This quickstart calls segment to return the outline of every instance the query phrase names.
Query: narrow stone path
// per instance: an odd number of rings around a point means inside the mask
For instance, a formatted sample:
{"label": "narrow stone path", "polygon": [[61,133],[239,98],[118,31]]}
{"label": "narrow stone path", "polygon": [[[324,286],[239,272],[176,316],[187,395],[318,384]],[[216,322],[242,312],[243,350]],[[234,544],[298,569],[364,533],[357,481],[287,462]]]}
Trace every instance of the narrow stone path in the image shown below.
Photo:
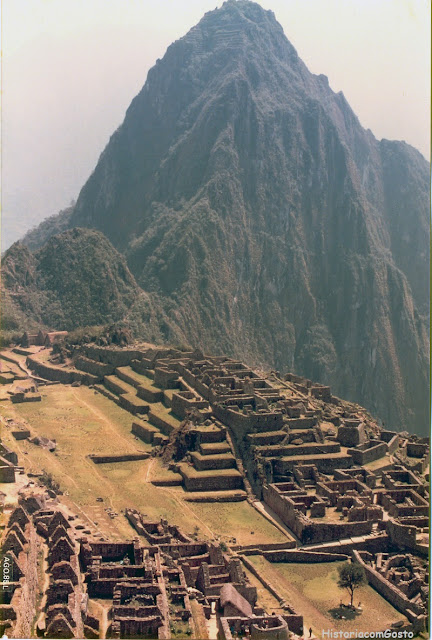
{"label": "narrow stone path", "polygon": [[99,638],[106,638],[106,635],[108,627],[108,619],[107,610],[104,606],[100,605],[102,611],[100,621]]}
{"label": "narrow stone path", "polygon": [[216,613],[212,614],[211,614],[210,618],[207,622],[207,626],[208,636],[209,640],[217,640],[218,635],[218,631],[217,618]]}
{"label": "narrow stone path", "polygon": [[48,567],[47,557],[48,553],[47,545],[43,544],[42,550],[43,554],[41,562],[42,570],[44,577],[43,584],[38,586],[39,591],[43,591],[43,595],[40,606],[40,613],[36,622],[36,626],[41,623],[45,620],[45,612],[47,596],[47,591],[49,587],[49,574],[47,573]]}

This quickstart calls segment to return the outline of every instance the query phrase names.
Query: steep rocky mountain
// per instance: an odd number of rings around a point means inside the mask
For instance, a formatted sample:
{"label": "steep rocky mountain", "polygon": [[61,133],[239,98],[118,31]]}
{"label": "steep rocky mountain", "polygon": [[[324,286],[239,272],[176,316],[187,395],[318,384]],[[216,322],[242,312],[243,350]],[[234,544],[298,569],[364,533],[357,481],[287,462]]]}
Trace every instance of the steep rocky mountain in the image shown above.
{"label": "steep rocky mountain", "polygon": [[[216,353],[226,353],[248,361],[298,373],[332,385],[333,392],[365,405],[388,425],[424,433],[428,427],[429,326],[428,295],[429,224],[428,213],[429,166],[419,152],[403,142],[377,141],[369,130],[364,130],[342,94],[331,91],[326,77],[309,73],[272,13],[247,0],[229,0],[219,9],[208,13],[186,36],[173,44],[149,72],[144,88],[131,103],[122,126],[114,133],[67,219],[67,225],[99,229],[123,253],[139,285],[159,302],[167,316],[162,332]],[[38,243],[64,222],[63,216],[39,235]]]}

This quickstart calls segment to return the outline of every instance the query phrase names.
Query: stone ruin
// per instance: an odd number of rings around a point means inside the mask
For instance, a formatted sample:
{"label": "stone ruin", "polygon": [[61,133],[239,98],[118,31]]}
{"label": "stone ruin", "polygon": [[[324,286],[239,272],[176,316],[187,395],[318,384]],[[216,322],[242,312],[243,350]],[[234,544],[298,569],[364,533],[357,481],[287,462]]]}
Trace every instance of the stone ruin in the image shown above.
{"label": "stone ruin", "polygon": [[138,511],[133,509],[125,509],[125,516],[138,534],[143,536],[151,545],[160,544],[189,543],[193,542],[192,538],[183,533],[179,527],[175,525],[170,525],[166,519],[162,519],[158,522],[146,520],[144,515]]}
{"label": "stone ruin", "polygon": [[[430,440],[381,428],[362,408],[334,397],[329,388],[292,374],[258,374],[242,363],[223,356],[211,357],[198,352],[164,348],[110,348],[86,344],[79,348],[73,365],[61,367],[38,360],[37,353],[28,357],[27,364],[40,376],[66,383],[88,384],[131,414],[131,432],[153,448],[152,455],[161,455],[173,474],[159,484],[180,485],[195,500],[264,500],[270,513],[276,514],[295,536],[297,548],[262,551],[270,561],[293,558],[309,561],[323,553],[334,559],[352,557],[355,552],[371,570],[367,576],[373,587],[384,579],[395,587],[394,575],[405,574],[402,570],[383,576],[366,553],[392,556],[402,551],[418,559],[427,558],[429,490],[425,480]],[[123,556],[112,556],[96,541],[80,541],[80,569],[90,593],[105,593],[112,601],[110,627],[113,636],[146,630],[159,635],[169,632],[170,614],[178,604],[169,598],[180,598],[179,616],[188,618],[186,601],[176,587],[195,595],[208,615],[224,584],[233,584],[232,600],[242,604],[244,598],[254,611],[256,606],[249,588],[233,564],[218,547],[194,541],[165,521],[151,522],[138,512],[127,509],[126,516],[139,535],[150,545],[140,558],[136,557],[137,541],[130,543]],[[58,620],[57,632],[79,629],[72,591],[74,574],[64,563],[72,563],[64,558],[58,561],[52,579],[62,582],[63,602],[53,602],[49,618]],[[261,632],[284,633],[284,622],[280,618],[251,626],[246,607],[228,610],[225,617],[221,608],[219,619],[232,620],[219,626],[220,636],[228,638],[234,629],[260,637]],[[382,593],[395,607],[421,626],[423,593],[414,592],[415,579],[404,596],[411,601],[408,607],[384,586]],[[52,542],[67,556],[69,548],[67,527],[62,526]],[[90,637],[99,631],[93,615],[82,614],[83,631]],[[130,591],[128,586],[139,583],[153,585],[149,591]],[[73,605],[69,615],[64,608],[67,594]],[[10,538],[18,546],[19,533],[11,531]],[[295,615],[286,622],[291,633]],[[45,523],[37,521],[41,536]]]}
{"label": "stone ruin", "polygon": [[410,629],[415,633],[425,631],[428,614],[429,592],[429,572],[426,560],[412,554],[401,554],[396,552],[384,553],[371,553],[365,550],[353,552],[353,558],[364,567],[368,581],[379,593],[397,609],[405,615],[412,624]]}
{"label": "stone ruin", "polygon": [[259,497],[265,483],[283,481],[298,464],[315,464],[319,472],[331,474],[335,469],[348,469],[391,457],[399,453],[409,460],[423,460],[427,452],[427,444],[400,438],[400,434],[382,429],[362,409],[331,396],[330,389],[289,373],[282,379],[274,374],[265,378],[240,362],[221,356],[217,357],[205,356],[198,351],[183,351],[167,348],[111,348],[83,344],[75,355],[75,368],[56,367],[39,361],[36,354],[28,358],[28,363],[39,375],[69,383],[76,381],[90,385],[137,417],[132,424],[132,432],[147,443],[165,448],[183,420],[189,421],[187,450],[176,471],[186,491],[247,492],[247,482]]}
{"label": "stone ruin", "polygon": [[15,476],[16,470],[18,463],[18,459],[17,454],[4,444],[5,443],[0,442],[0,482],[5,483],[11,483],[15,482]]}
{"label": "stone ruin", "polygon": [[[138,538],[123,542],[100,539],[84,534],[78,519],[56,501],[27,493],[20,498],[20,505],[11,512],[2,542],[3,567],[7,566],[7,581],[1,585],[5,597],[0,607],[1,631],[11,637],[32,637],[34,623],[37,636],[49,638],[97,638],[102,631],[104,637],[120,638],[147,637],[169,638],[176,633],[190,634],[193,614],[190,600],[195,600],[208,619],[216,609],[221,617],[232,614],[246,616],[259,625],[263,610],[256,607],[257,591],[247,580],[239,557],[227,555],[218,544],[191,540],[178,529],[164,521],[157,523],[145,521],[136,511],[127,515],[140,521],[143,534],[150,546],[143,546]],[[91,602],[105,602],[106,618],[96,615]]]}

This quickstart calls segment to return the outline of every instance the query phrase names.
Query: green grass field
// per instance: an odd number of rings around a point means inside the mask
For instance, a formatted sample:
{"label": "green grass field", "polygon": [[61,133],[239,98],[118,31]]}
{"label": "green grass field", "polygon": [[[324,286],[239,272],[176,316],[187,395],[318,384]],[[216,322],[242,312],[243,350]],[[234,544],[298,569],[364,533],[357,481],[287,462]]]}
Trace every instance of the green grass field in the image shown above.
{"label": "green grass field", "polygon": [[[38,403],[9,404],[2,405],[5,416],[25,420],[33,433],[57,440],[57,450],[51,453],[24,440],[18,442],[4,429],[4,439],[19,455],[20,464],[24,465],[26,471],[39,472],[45,470],[53,475],[65,493],[64,499],[81,516],[86,515],[104,535],[119,538],[130,538],[136,534],[120,511],[128,507],[139,509],[152,519],[167,518],[170,523],[179,525],[188,534],[198,527],[200,536],[210,539],[219,536],[225,541],[235,536],[239,545],[268,542],[283,542],[286,538],[246,502],[236,503],[208,504],[185,502],[183,487],[156,487],[151,483],[152,479],[173,477],[173,473],[161,465],[159,457],[145,460],[95,465],[87,456],[92,453],[103,454],[131,453],[135,451],[151,451],[151,446],[135,438],[131,431],[133,416],[107,398],[89,388],[55,385],[42,388],[42,401]],[[112,520],[105,510],[108,506],[120,515]]]}
{"label": "green grass field", "polygon": [[311,626],[317,637],[321,638],[322,631],[327,629],[349,631],[382,631],[389,628],[392,623],[405,618],[384,599],[381,595],[368,585],[360,588],[355,592],[354,601],[355,607],[361,601],[363,611],[353,619],[340,620],[333,617],[334,610],[338,610],[341,601],[345,604],[349,604],[349,597],[348,592],[338,588],[337,583],[339,562],[310,564],[292,563],[270,563],[261,556],[250,556],[249,558],[262,575],[273,584],[283,597],[298,611],[304,615],[305,626],[306,630]]}

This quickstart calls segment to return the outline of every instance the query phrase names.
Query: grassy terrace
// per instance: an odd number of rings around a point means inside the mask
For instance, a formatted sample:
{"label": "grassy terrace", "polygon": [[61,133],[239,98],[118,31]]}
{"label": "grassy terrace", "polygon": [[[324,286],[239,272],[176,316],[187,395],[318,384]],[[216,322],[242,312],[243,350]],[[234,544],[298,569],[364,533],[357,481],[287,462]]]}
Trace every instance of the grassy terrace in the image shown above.
{"label": "grassy terrace", "polygon": [[114,375],[104,377],[105,386],[110,390],[118,395],[127,394],[136,395],[136,388]]}
{"label": "grassy terrace", "polygon": [[150,378],[146,376],[136,372],[129,366],[119,367],[120,372],[122,372],[135,381],[137,385],[142,386],[149,390],[154,392],[161,391],[161,388],[154,386],[153,382]]}
{"label": "grassy terrace", "polygon": [[333,613],[339,609],[340,600],[346,604],[350,601],[347,591],[340,590],[337,586],[338,573],[337,568],[341,563],[336,562],[332,563],[303,564],[299,563],[270,563],[261,556],[250,556],[249,558],[262,575],[266,577],[296,610],[304,615],[305,629],[312,627],[314,633],[320,638],[323,629],[328,629],[348,631],[380,631],[390,628],[390,624],[405,617],[395,609],[371,587],[367,585],[356,591],[354,598],[354,604],[362,603],[363,612],[351,620],[340,620],[333,617]]}
{"label": "grassy terrace", "polygon": [[181,421],[173,414],[170,408],[166,406],[159,402],[155,403],[150,403],[150,413],[157,417],[162,419],[168,423],[174,428],[178,427]]}
{"label": "grassy terrace", "polygon": [[[220,535],[221,540],[229,542],[234,536],[238,544],[246,545],[272,543],[280,543],[286,541],[287,537],[257,512],[248,501],[233,503],[188,503],[195,513],[205,525],[213,530],[216,534]],[[206,535],[206,529],[200,526],[200,535]]]}
{"label": "grassy terrace", "polygon": [[[51,358],[52,354],[50,349],[47,349],[39,350],[40,348],[38,347],[34,349],[30,355],[36,356],[39,361],[49,363],[49,359]],[[18,357],[23,358],[25,362],[26,356],[21,355],[16,357]],[[18,354],[14,354],[15,357]],[[30,348],[29,351],[31,350]]]}
{"label": "grassy terrace", "polygon": [[[176,477],[173,473],[162,466],[159,459],[151,458],[146,460],[96,465],[86,457],[91,453],[108,454],[150,450],[151,446],[135,438],[131,432],[133,416],[102,395],[84,386],[78,387],[56,385],[42,388],[42,402],[11,405],[9,401],[1,404],[2,414],[18,421],[27,421],[32,433],[57,439],[57,451],[51,453],[26,441],[15,441],[6,427],[2,429],[2,439],[18,453],[20,463],[27,472],[49,471],[59,483],[65,494],[62,499],[80,516],[93,522],[101,533],[112,538],[125,539],[133,537],[135,533],[121,513],[126,507],[137,508],[152,519],[167,518],[170,523],[180,525],[186,533],[192,533],[197,526],[200,536],[209,539],[219,535],[226,541],[232,535],[236,536],[238,544],[251,544],[255,542],[281,542],[286,539],[277,529],[261,516],[246,502],[241,503],[203,504],[183,501],[185,494],[182,487],[156,487],[150,482],[154,479]],[[120,515],[112,520],[105,510],[109,506]],[[169,410],[157,403],[159,410],[168,414]],[[95,502],[99,496],[104,502]]]}
{"label": "grassy terrace", "polygon": [[236,469],[221,469],[211,470],[197,471],[194,467],[184,464],[182,466],[183,471],[191,478],[206,478],[204,477],[212,478],[216,476],[224,476],[228,477],[235,476],[239,476],[240,472]]}
{"label": "grassy terrace", "polygon": [[0,371],[5,372],[9,371],[18,376],[23,376],[23,370],[16,364],[10,361],[3,359],[0,358],[0,364],[1,366]]}

